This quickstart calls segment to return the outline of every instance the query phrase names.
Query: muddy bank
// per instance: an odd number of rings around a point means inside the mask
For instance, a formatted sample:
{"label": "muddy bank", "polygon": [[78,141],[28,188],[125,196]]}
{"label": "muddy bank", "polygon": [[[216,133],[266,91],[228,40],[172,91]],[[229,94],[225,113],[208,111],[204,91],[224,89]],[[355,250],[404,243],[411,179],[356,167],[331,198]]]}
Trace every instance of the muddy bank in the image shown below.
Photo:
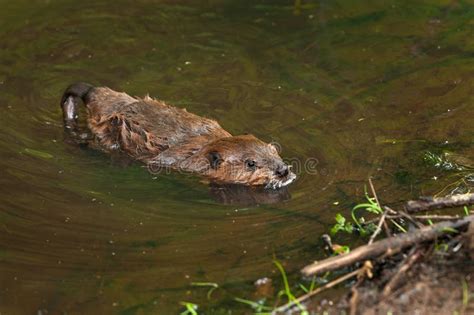
{"label": "muddy bank", "polygon": [[[332,270],[338,270],[348,275],[353,274],[352,282],[346,283],[346,292],[338,302],[329,302],[323,296],[315,295],[310,299],[301,299],[301,302],[306,301],[308,312],[318,314],[326,312],[330,314],[472,314],[474,310],[474,228],[472,215],[459,220],[444,221],[440,223],[422,227],[421,220],[415,220],[417,216],[405,214],[410,221],[420,228],[413,228],[405,234],[387,238],[371,244],[357,248],[350,253],[332,257],[304,268],[302,273],[312,275]],[[299,313],[294,307],[283,311],[290,313]],[[380,248],[384,248],[384,253],[380,254]],[[446,216],[432,215],[433,218]],[[381,217],[380,222],[384,221],[385,217]],[[438,235],[434,236],[435,230]]]}
{"label": "muddy bank", "polygon": [[[357,286],[356,290],[349,288],[347,293],[333,306],[329,307],[326,299],[314,298],[312,302],[308,304],[308,308],[312,311],[319,313],[326,311],[333,314],[472,314],[474,310],[474,298],[473,294],[474,282],[474,263],[473,258],[474,248],[472,227],[470,232],[452,241],[449,248],[445,250],[436,250],[436,244],[429,245],[422,249],[423,254],[399,279],[396,283],[391,282],[399,271],[401,266],[414,255],[408,252],[392,260],[383,261],[374,270],[374,278],[366,281]],[[385,294],[387,286],[393,286],[391,293]],[[352,288],[356,285],[358,281],[354,281]]]}

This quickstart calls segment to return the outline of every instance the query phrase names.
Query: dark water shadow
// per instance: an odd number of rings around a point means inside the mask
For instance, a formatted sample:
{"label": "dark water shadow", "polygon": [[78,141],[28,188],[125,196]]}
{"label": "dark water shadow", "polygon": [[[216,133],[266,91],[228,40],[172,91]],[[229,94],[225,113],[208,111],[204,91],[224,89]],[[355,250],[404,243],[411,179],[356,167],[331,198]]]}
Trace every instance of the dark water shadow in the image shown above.
{"label": "dark water shadow", "polygon": [[286,186],[276,190],[272,189],[266,189],[263,187],[253,187],[234,184],[221,184],[211,183],[209,186],[209,191],[211,198],[220,203],[228,205],[252,206],[262,204],[273,204],[283,202],[291,199],[291,196]]}

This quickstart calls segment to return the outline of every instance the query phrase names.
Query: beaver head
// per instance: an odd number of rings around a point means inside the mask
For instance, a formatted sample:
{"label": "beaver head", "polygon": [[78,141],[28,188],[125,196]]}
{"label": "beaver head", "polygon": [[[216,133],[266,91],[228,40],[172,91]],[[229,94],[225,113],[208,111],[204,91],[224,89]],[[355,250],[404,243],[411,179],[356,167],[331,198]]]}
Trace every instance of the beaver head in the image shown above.
{"label": "beaver head", "polygon": [[273,144],[268,144],[251,135],[242,135],[240,136],[233,136],[217,139],[205,145],[192,156],[185,160],[181,165],[186,169],[191,169],[199,172],[211,179],[217,182],[242,184],[247,185],[262,185],[268,188],[279,188],[287,185],[295,180],[296,176],[290,169],[290,166],[283,162],[276,148]]}

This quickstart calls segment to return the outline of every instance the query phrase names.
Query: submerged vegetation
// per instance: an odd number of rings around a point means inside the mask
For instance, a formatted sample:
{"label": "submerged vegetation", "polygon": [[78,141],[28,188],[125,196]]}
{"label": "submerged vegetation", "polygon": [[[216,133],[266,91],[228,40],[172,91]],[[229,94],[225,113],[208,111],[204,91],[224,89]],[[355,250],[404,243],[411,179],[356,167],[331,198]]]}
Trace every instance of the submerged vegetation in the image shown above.
{"label": "submerged vegetation", "polygon": [[[370,197],[367,191],[367,187],[364,187],[365,194],[365,198],[367,202],[357,204],[352,208],[351,212],[351,216],[353,223],[349,222],[341,213],[337,213],[335,219],[336,223],[331,229],[331,234],[334,235],[337,233],[342,231],[351,234],[356,232],[363,236],[371,234],[375,231],[377,227],[373,221],[366,222],[366,219],[362,216],[359,218],[357,214],[358,210],[364,210],[368,214],[379,216],[385,212],[389,212],[391,210],[390,208],[383,210],[380,205],[375,195],[375,191],[373,197]],[[401,232],[406,232],[406,229],[399,223],[395,220],[390,219],[390,222],[398,228]]]}
{"label": "submerged vegetation", "polygon": [[183,315],[198,315],[197,309],[198,311],[198,305],[190,302],[181,302],[180,304],[184,306],[185,308],[186,309],[179,314]]}
{"label": "submerged vegetation", "polygon": [[[299,311],[299,314],[304,315],[308,315],[305,305],[300,304],[296,296],[301,293],[306,294],[314,291],[316,287],[317,278],[313,277],[307,288],[302,282],[295,286],[291,286],[288,279],[286,272],[282,264],[277,260],[272,261],[280,274],[283,287],[273,298],[274,306],[270,305],[266,298],[262,298],[256,301],[238,297],[233,298],[234,301],[240,304],[248,306],[257,314],[262,315],[267,315],[277,313],[279,307],[289,304],[294,304]],[[197,304],[186,302],[180,302],[186,309],[181,314],[191,315],[197,314]],[[216,283],[191,283],[191,286],[196,287],[211,287],[207,294],[209,300],[212,292],[220,286]],[[282,301],[285,304],[279,305]],[[227,291],[226,293],[230,295]]]}

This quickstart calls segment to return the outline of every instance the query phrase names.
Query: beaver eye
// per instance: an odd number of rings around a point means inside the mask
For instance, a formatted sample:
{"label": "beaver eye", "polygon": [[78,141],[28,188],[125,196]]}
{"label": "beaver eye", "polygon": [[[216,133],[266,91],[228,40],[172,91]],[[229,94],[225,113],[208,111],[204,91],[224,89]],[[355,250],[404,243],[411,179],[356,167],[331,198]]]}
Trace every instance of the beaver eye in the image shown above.
{"label": "beaver eye", "polygon": [[248,168],[252,170],[254,170],[256,166],[256,165],[255,161],[251,160],[247,160],[245,161],[247,168]]}
{"label": "beaver eye", "polygon": [[221,156],[218,152],[214,151],[213,151],[208,154],[208,158],[211,168],[216,169],[217,169],[220,164],[221,164],[223,160]]}

